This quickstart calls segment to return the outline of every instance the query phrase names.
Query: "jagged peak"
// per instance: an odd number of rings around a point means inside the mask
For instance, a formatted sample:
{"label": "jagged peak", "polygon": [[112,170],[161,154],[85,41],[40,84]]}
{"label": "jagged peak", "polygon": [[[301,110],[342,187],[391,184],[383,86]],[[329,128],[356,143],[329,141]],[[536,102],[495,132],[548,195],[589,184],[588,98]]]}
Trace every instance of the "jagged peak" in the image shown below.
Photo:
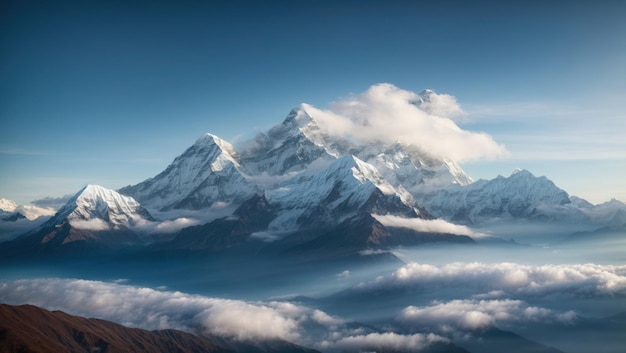
{"label": "jagged peak", "polygon": [[410,100],[410,103],[418,107],[420,107],[422,104],[427,103],[431,101],[431,97],[436,94],[433,90],[429,89],[425,89],[420,92],[414,98]]}
{"label": "jagged peak", "polygon": [[99,192],[114,191],[112,190],[96,184],[88,184],[80,191],[85,192]]}
{"label": "jagged peak", "polygon": [[103,202],[109,205],[116,205],[125,204],[135,206],[139,206],[139,203],[132,197],[123,195],[111,189],[98,185],[92,184],[88,184],[77,193],[73,198],[68,201],[68,204],[85,206],[86,205],[93,205],[93,202]]}
{"label": "jagged peak", "polygon": [[309,113],[311,106],[305,103],[301,103],[299,106],[292,109],[283,122],[283,124],[290,125],[295,125],[300,128],[305,126],[314,121],[313,117]]}
{"label": "jagged peak", "polygon": [[210,133],[206,133],[200,137],[195,141],[194,146],[216,146],[222,150],[227,152],[230,154],[235,154],[235,150],[233,146],[228,142],[222,139],[216,135]]}
{"label": "jagged peak", "polygon": [[[66,218],[73,222],[73,226],[79,228],[91,229],[95,226],[99,229],[110,229],[110,227],[127,226],[137,223],[138,221],[153,220],[152,216],[132,197],[123,195],[115,191],[99,185],[88,184],[72,197],[57,213],[49,222],[57,223]],[[100,222],[84,224],[75,222],[87,221],[100,220]]]}
{"label": "jagged peak", "polygon": [[430,96],[433,96],[431,95],[436,94],[435,91],[434,91],[430,89],[425,89],[418,93],[418,97],[419,96],[424,99],[430,99]]}
{"label": "jagged peak", "polygon": [[517,168],[515,169],[514,169],[510,176],[513,177],[513,176],[520,177],[536,177],[531,172],[526,169]]}

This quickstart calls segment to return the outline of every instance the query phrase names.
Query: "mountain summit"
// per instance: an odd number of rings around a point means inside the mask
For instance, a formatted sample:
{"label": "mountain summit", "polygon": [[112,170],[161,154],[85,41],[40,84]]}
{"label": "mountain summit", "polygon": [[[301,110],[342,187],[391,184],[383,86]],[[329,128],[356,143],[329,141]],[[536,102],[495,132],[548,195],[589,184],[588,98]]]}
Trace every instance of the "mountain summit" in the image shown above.
{"label": "mountain summit", "polygon": [[135,244],[142,244],[146,241],[142,237],[141,227],[154,220],[150,214],[134,199],[98,185],[88,185],[73,196],[57,213],[41,226],[5,244],[6,256],[15,256],[15,254],[44,255],[52,255],[62,253],[78,254],[85,251],[115,249]]}
{"label": "mountain summit", "polygon": [[207,208],[218,202],[242,202],[256,192],[256,188],[249,181],[237,159],[238,155],[231,144],[214,135],[208,133],[197,139],[195,143],[179,156],[162,172],[156,176],[134,186],[128,186],[120,189],[120,193],[132,196],[150,209],[165,210],[184,208],[189,209],[198,209]]}
{"label": "mountain summit", "polygon": [[426,202],[427,208],[435,215],[454,221],[464,223],[478,223],[492,219],[526,219],[542,221],[583,221],[588,218],[571,202],[568,193],[559,188],[545,176],[537,177],[527,170],[517,169],[508,177],[499,176],[491,180],[481,180],[466,186],[442,190]]}

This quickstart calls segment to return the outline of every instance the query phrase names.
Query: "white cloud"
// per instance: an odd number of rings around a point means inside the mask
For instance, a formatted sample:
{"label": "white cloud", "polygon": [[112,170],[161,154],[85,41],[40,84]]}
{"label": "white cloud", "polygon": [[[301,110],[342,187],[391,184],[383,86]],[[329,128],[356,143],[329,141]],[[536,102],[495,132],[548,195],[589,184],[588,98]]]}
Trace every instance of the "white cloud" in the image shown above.
{"label": "white cloud", "polygon": [[321,325],[329,330],[345,322],[322,311],[291,303],[278,301],[264,302],[250,302],[192,295],[174,291],[167,291],[136,287],[124,284],[125,280],[117,280],[113,283],[83,280],[54,279],[26,279],[0,283],[0,302],[16,305],[23,304],[32,304],[51,310],[61,310],[74,315],[99,318],[116,322],[131,327],[138,327],[150,330],[159,329],[177,329],[199,333],[210,333],[241,340],[254,339],[284,339],[303,344],[315,344],[316,340],[307,335],[308,329],[311,325]]}
{"label": "white cloud", "polygon": [[339,279],[342,279],[350,277],[351,274],[349,270],[345,270],[340,273],[339,273],[335,276]]}
{"label": "white cloud", "polygon": [[205,332],[215,334],[234,337],[240,340],[264,338],[280,338],[296,342],[300,337],[298,330],[298,319],[304,319],[304,309],[291,304],[294,310],[286,311],[279,305],[272,305],[250,304],[245,302],[232,300],[222,300],[216,305],[212,305],[196,316],[205,328]]}
{"label": "white cloud", "polygon": [[133,228],[137,231],[148,233],[174,233],[184,228],[200,224],[200,220],[192,218],[182,217],[172,220],[167,220],[160,222],[143,221],[135,225]]}
{"label": "white cloud", "polygon": [[470,330],[485,329],[499,324],[504,325],[511,323],[550,322],[570,323],[577,317],[573,311],[558,313],[546,308],[531,306],[520,300],[503,299],[505,300],[454,300],[443,303],[436,302],[429,306],[421,307],[409,306],[400,313],[398,320],[406,323],[418,325],[422,327],[435,327],[444,328],[448,326],[464,330]]}
{"label": "white cloud", "polygon": [[99,218],[95,218],[90,220],[71,220],[70,225],[75,228],[80,229],[96,231],[100,231],[112,229],[107,222]]}
{"label": "white cloud", "polygon": [[411,103],[418,101],[419,96],[413,92],[402,90],[390,84],[379,84],[371,87],[365,92],[345,100],[334,103],[329,110],[321,110],[306,104],[302,106],[307,113],[313,117],[323,131],[331,135],[343,137],[363,142],[380,141],[391,143],[396,141],[417,146],[423,150],[437,156],[453,160],[458,162],[483,158],[497,158],[508,154],[504,146],[497,144],[488,134],[467,131],[460,128],[452,119],[465,115],[453,96],[432,94],[431,101],[418,105]]}
{"label": "white cloud", "polygon": [[464,288],[482,294],[488,292],[522,296],[544,296],[554,294],[567,296],[586,297],[617,296],[626,296],[626,266],[588,264],[548,265],[535,266],[512,263],[503,263],[489,264],[476,262],[470,263],[457,262],[439,266],[416,263],[408,263],[389,275],[379,277],[375,280],[357,285],[356,289],[365,290],[398,286],[443,286]]}
{"label": "white cloud", "polygon": [[456,98],[450,95],[433,93],[429,95],[429,99],[420,105],[420,108],[431,115],[462,121],[467,114],[460,106],[456,100]]}
{"label": "white cloud", "polygon": [[272,242],[280,238],[278,235],[272,232],[264,231],[260,231],[262,232],[255,232],[251,234],[250,233],[250,237],[259,239],[265,242]]}
{"label": "white cloud", "polygon": [[371,215],[379,222],[386,226],[412,229],[419,232],[437,233],[441,233],[461,235],[466,235],[474,237],[482,237],[487,235],[474,231],[466,226],[453,224],[441,219],[428,220],[415,218],[407,218],[391,215]]}
{"label": "white cloud", "polygon": [[327,345],[334,348],[337,348],[343,351],[356,351],[360,352],[369,351],[382,351],[386,350],[403,351],[419,351],[434,343],[448,343],[449,339],[433,334],[423,334],[419,333],[410,335],[404,335],[390,332],[384,333],[371,333],[364,335],[357,335],[345,337]]}
{"label": "white cloud", "polygon": [[52,208],[45,208],[32,205],[22,205],[17,207],[16,211],[21,213],[28,219],[32,221],[40,217],[46,217],[53,216],[56,212],[56,210]]}

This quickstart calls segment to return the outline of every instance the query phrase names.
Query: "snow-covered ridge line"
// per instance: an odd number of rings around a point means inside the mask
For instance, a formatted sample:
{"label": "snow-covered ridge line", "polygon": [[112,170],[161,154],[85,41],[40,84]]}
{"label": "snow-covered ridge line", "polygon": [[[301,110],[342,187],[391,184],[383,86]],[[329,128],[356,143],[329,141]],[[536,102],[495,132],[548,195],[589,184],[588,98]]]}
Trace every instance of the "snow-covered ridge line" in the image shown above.
{"label": "snow-covered ridge line", "polygon": [[77,228],[82,229],[96,230],[119,229],[127,229],[153,220],[152,216],[136,200],[131,197],[122,195],[115,191],[98,185],[87,185],[70,199],[56,214],[51,221],[59,223],[63,220],[67,220],[71,224]]}

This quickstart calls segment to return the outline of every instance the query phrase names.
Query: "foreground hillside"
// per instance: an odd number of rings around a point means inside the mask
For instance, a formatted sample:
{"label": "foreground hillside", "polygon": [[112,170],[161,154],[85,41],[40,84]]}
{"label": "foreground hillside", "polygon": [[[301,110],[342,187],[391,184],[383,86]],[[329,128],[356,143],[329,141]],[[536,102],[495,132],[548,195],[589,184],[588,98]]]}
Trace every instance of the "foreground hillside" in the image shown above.
{"label": "foreground hillside", "polygon": [[272,352],[304,352],[315,353],[315,351],[282,341],[267,343],[257,348],[252,344],[244,345],[230,344],[224,340],[204,338],[178,330],[162,330],[150,331],[142,329],[130,328],[106,320],[90,319],[70,315],[61,311],[50,311],[31,305],[12,306],[0,303],[0,351],[8,353],[13,352],[29,353],[90,352],[113,352],[124,353],[129,352],[178,353],[233,353],[244,347],[245,352],[256,352],[267,351],[268,346]]}

